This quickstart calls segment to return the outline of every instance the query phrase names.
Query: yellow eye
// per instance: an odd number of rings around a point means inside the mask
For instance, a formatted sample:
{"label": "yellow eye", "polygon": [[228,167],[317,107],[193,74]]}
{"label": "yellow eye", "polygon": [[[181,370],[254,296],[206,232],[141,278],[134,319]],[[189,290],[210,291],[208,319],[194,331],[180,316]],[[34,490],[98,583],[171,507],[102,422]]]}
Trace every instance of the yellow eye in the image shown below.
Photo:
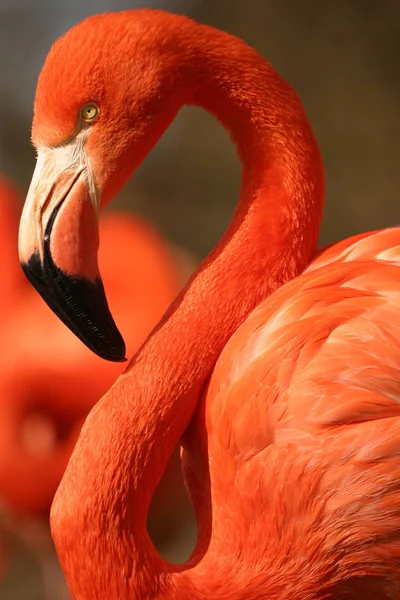
{"label": "yellow eye", "polygon": [[81,115],[84,121],[89,122],[91,122],[95,120],[98,116],[100,111],[99,112],[99,107],[94,103],[88,103],[83,106],[81,110]]}

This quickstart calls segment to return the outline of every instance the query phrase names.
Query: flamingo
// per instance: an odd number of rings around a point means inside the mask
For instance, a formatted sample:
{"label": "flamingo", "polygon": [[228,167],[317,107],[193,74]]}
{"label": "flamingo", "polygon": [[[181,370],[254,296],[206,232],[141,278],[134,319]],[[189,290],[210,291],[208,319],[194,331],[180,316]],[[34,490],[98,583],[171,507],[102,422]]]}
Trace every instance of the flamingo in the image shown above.
{"label": "flamingo", "polygon": [[26,290],[26,278],[21,277],[21,271],[18,261],[18,254],[15,247],[18,234],[18,225],[20,213],[19,207],[22,205],[22,197],[12,181],[0,174],[0,221],[2,241],[2,251],[0,263],[0,278],[1,282],[0,307],[0,315],[2,321],[6,320],[10,313],[15,307],[15,303],[22,290]]}
{"label": "flamingo", "polygon": [[[26,278],[21,277],[21,270],[18,263],[18,255],[15,243],[18,235],[19,207],[22,203],[22,197],[13,182],[4,175],[0,174],[0,221],[2,245],[2,250],[0,262],[0,279],[1,283],[0,306],[0,332],[16,308],[19,298],[23,291],[27,291]],[[2,576],[9,564],[10,542],[2,527],[7,520],[0,503],[0,577]]]}
{"label": "flamingo", "polygon": [[[256,51],[236,37],[177,15],[145,9],[93,16],[73,27],[51,47],[37,84],[32,135],[39,157],[20,223],[19,252],[23,269],[46,301],[87,346],[107,360],[124,360],[124,342],[110,314],[96,261],[98,213],[122,187],[184,104],[199,105],[213,114],[229,130],[243,165],[239,203],[226,233],[181,292],[119,378],[89,414],[53,502],[51,513],[52,536],[72,595],[76,600],[180,599],[253,600],[392,599],[400,597],[400,343],[400,230],[396,228],[361,234],[319,251],[316,246],[326,190],[321,154],[298,95]],[[189,560],[181,566],[163,561],[154,549],[146,530],[146,516],[151,496],[175,447],[181,443],[187,484],[198,520],[198,542]]]}
{"label": "flamingo", "polygon": [[[18,538],[33,551],[34,558],[41,558],[40,564],[49,598],[54,597],[54,586],[59,586],[59,578],[55,578],[53,550],[46,525],[52,500],[85,417],[95,403],[110,386],[122,370],[123,363],[99,364],[100,359],[81,344],[45,305],[35,291],[28,287],[18,302],[18,309],[9,315],[1,330],[2,345],[9,350],[1,356],[0,401],[0,496],[4,504],[4,533]],[[180,288],[186,275],[176,263],[174,251],[150,224],[135,215],[123,212],[110,212],[101,219],[100,228],[103,243],[98,257],[109,294],[109,300],[127,339],[128,355],[133,355]],[[153,501],[149,522],[154,539],[161,548],[170,542],[172,532],[183,524],[186,506],[184,492],[180,484],[180,456],[175,454]],[[16,217],[14,244],[17,273],[26,281],[19,266],[16,245],[18,222]],[[178,505],[181,511],[173,510]]]}
{"label": "flamingo", "polygon": [[[47,513],[86,414],[111,385],[122,370],[122,363],[99,364],[100,359],[83,346],[60,322],[36,294],[27,294],[21,302],[18,311],[9,318],[2,331],[2,342],[9,350],[1,360],[0,401],[0,494],[15,510],[30,515],[41,516]],[[128,345],[128,354],[133,355],[181,287],[181,277],[172,255],[164,241],[147,222],[135,216],[124,213],[109,213],[101,220],[100,227],[103,243],[99,256],[99,260],[113,310],[117,314]]]}

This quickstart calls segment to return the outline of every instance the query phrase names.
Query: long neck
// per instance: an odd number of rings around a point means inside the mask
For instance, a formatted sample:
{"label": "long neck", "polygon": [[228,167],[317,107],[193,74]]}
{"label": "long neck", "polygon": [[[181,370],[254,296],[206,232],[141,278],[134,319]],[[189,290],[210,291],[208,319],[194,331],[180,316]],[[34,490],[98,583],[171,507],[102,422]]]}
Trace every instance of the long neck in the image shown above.
{"label": "long neck", "polygon": [[[324,193],[324,176],[319,152],[309,125],[296,94],[256,52],[237,39],[212,29],[192,24],[197,28],[187,47],[185,73],[188,87],[185,102],[200,105],[215,115],[229,130],[237,146],[243,169],[239,203],[227,232],[168,311],[128,368],[88,417],[54,502],[52,512],[52,530],[61,562],[72,592],[77,599],[114,598],[149,597],[158,597],[163,587],[171,584],[171,571],[178,569],[164,563],[152,547],[146,531],[146,515],[151,497],[171,454],[191,420],[202,388],[227,340],[254,307],[278,287],[301,272],[310,260],[316,245]],[[184,55],[185,39],[179,39],[177,46]]]}

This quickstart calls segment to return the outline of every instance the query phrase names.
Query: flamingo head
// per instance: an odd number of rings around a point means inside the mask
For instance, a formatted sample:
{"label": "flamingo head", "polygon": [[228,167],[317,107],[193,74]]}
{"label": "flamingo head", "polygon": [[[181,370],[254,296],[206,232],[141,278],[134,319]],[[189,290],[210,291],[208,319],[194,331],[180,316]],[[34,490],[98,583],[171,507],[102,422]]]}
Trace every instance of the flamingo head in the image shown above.
{"label": "flamingo head", "polygon": [[175,48],[157,29],[157,11],[142,10],[106,14],[88,18],[76,26],[55,42],[48,55],[38,81],[34,109],[32,140],[37,152],[37,162],[21,218],[19,236],[19,255],[24,272],[51,308],[78,337],[99,356],[112,361],[125,360],[125,343],[111,315],[98,268],[97,257],[99,243],[98,222],[99,211],[113,198],[154,145],[174,117],[182,102],[177,97]]}

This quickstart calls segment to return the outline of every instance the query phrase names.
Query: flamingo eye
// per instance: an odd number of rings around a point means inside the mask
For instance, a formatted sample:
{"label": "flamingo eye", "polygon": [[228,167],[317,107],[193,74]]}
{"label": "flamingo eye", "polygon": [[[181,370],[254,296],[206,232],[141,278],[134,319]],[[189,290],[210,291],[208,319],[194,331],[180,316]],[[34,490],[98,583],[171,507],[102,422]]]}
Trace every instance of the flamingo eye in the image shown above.
{"label": "flamingo eye", "polygon": [[81,115],[82,119],[86,122],[93,122],[98,116],[100,112],[99,108],[96,103],[90,102],[92,103],[85,104],[81,109]]}

